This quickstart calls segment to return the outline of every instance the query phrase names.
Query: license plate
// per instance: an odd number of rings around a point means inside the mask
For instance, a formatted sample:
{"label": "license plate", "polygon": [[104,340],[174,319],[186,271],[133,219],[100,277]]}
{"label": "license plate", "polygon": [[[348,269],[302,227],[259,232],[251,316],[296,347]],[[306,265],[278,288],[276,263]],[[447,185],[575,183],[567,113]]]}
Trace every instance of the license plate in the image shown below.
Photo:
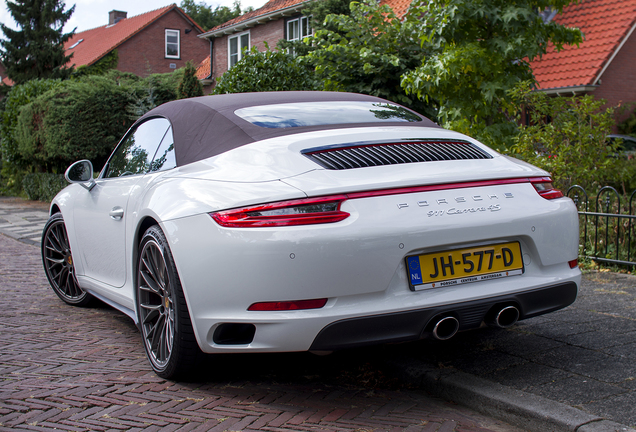
{"label": "license plate", "polygon": [[524,270],[521,249],[519,242],[505,243],[439,252],[407,257],[406,260],[411,289],[418,290],[456,285],[522,274]]}

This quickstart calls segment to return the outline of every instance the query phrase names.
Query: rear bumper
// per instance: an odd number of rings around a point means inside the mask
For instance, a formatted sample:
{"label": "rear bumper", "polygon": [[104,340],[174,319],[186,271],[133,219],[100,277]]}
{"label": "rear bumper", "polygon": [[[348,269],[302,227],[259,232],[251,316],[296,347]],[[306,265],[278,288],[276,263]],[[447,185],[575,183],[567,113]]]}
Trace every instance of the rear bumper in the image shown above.
{"label": "rear bumper", "polygon": [[479,327],[491,310],[505,305],[515,305],[520,311],[520,319],[526,319],[558,310],[570,305],[575,301],[578,291],[577,283],[567,282],[560,284],[522,292],[473,301],[440,306],[412,311],[346,319],[332,323],[321,330],[310,347],[310,351],[328,351],[382,343],[411,341],[423,338],[431,331],[431,325],[435,317],[452,315],[459,320],[459,330],[466,330]]}

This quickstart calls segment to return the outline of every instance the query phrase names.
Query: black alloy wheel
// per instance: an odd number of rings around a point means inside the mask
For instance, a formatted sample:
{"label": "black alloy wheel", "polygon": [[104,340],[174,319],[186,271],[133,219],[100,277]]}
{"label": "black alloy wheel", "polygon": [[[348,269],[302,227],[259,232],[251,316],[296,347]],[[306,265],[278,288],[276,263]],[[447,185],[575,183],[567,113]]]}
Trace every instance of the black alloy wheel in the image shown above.
{"label": "black alloy wheel", "polygon": [[75,273],[73,258],[68,239],[66,227],[61,213],[56,213],[50,217],[43,231],[41,246],[43,264],[48,281],[53,290],[58,296],[63,301],[70,305],[79,306],[86,306],[92,301],[93,297],[79,286]]}
{"label": "black alloy wheel", "polygon": [[140,243],[137,267],[137,309],[140,331],[144,342],[145,352],[156,374],[167,379],[174,379],[186,375],[200,359],[202,354],[197,344],[186,303],[174,261],[164,234],[156,224],[146,231]]}

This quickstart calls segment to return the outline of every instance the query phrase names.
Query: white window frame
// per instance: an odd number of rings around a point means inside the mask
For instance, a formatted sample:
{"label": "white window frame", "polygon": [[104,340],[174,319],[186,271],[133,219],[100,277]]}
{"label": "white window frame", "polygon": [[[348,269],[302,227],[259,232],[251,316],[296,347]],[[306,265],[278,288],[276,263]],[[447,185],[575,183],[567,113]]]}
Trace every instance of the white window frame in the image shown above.
{"label": "white window frame", "polygon": [[[228,37],[228,43],[227,47],[228,57],[228,70],[232,68],[234,64],[240,61],[243,57],[244,48],[248,51],[251,49],[251,40],[250,31],[248,31],[236,34]],[[237,40],[237,52],[232,54],[231,46],[232,40]],[[247,46],[241,46],[241,42],[247,34]],[[232,64],[233,57],[237,60]]]}
{"label": "white window frame", "polygon": [[[313,28],[311,27],[309,28],[309,32],[305,34],[304,29],[310,25],[311,16],[301,16],[287,21],[286,33],[286,37],[288,41],[299,41],[306,37],[313,35]],[[296,23],[298,27],[298,36],[291,37],[290,32],[290,27],[292,27],[293,23]],[[302,24],[307,23],[307,26]]]}
{"label": "white window frame", "polygon": [[[180,30],[174,29],[165,29],[164,46],[164,50],[165,58],[176,59],[180,59]],[[177,39],[177,55],[168,55],[168,44],[174,44],[174,42],[168,42],[168,38],[169,34],[173,37],[176,32]]]}
{"label": "white window frame", "polygon": [[[287,41],[300,41],[304,38],[313,35],[313,29],[314,28],[310,27],[311,21],[310,23],[311,16],[300,16],[296,18],[291,19],[286,22],[285,32]],[[291,31],[295,26],[298,31],[298,35],[292,35]],[[295,57],[295,55],[293,48],[289,48],[288,53]],[[306,27],[309,27],[309,32],[305,32]]]}

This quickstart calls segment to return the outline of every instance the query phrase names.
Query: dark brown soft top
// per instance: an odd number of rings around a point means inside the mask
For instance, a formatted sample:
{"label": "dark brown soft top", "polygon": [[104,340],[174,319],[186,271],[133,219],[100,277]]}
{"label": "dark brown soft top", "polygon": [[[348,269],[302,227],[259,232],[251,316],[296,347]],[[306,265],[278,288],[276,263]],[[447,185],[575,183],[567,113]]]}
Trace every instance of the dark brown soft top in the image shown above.
{"label": "dark brown soft top", "polygon": [[[174,138],[177,165],[181,166],[217,155],[249,143],[274,137],[313,131],[368,126],[374,123],[325,124],[308,126],[268,128],[252,123],[236,115],[235,111],[243,108],[269,105],[310,102],[369,102],[401,106],[380,98],[366,95],[336,92],[260,92],[205,96],[168,102],[150,111],[139,119],[138,123],[152,117],[163,117],[168,119],[172,125]],[[404,123],[399,121],[381,121],[382,126],[440,127],[428,119],[408,109],[422,121]]]}

